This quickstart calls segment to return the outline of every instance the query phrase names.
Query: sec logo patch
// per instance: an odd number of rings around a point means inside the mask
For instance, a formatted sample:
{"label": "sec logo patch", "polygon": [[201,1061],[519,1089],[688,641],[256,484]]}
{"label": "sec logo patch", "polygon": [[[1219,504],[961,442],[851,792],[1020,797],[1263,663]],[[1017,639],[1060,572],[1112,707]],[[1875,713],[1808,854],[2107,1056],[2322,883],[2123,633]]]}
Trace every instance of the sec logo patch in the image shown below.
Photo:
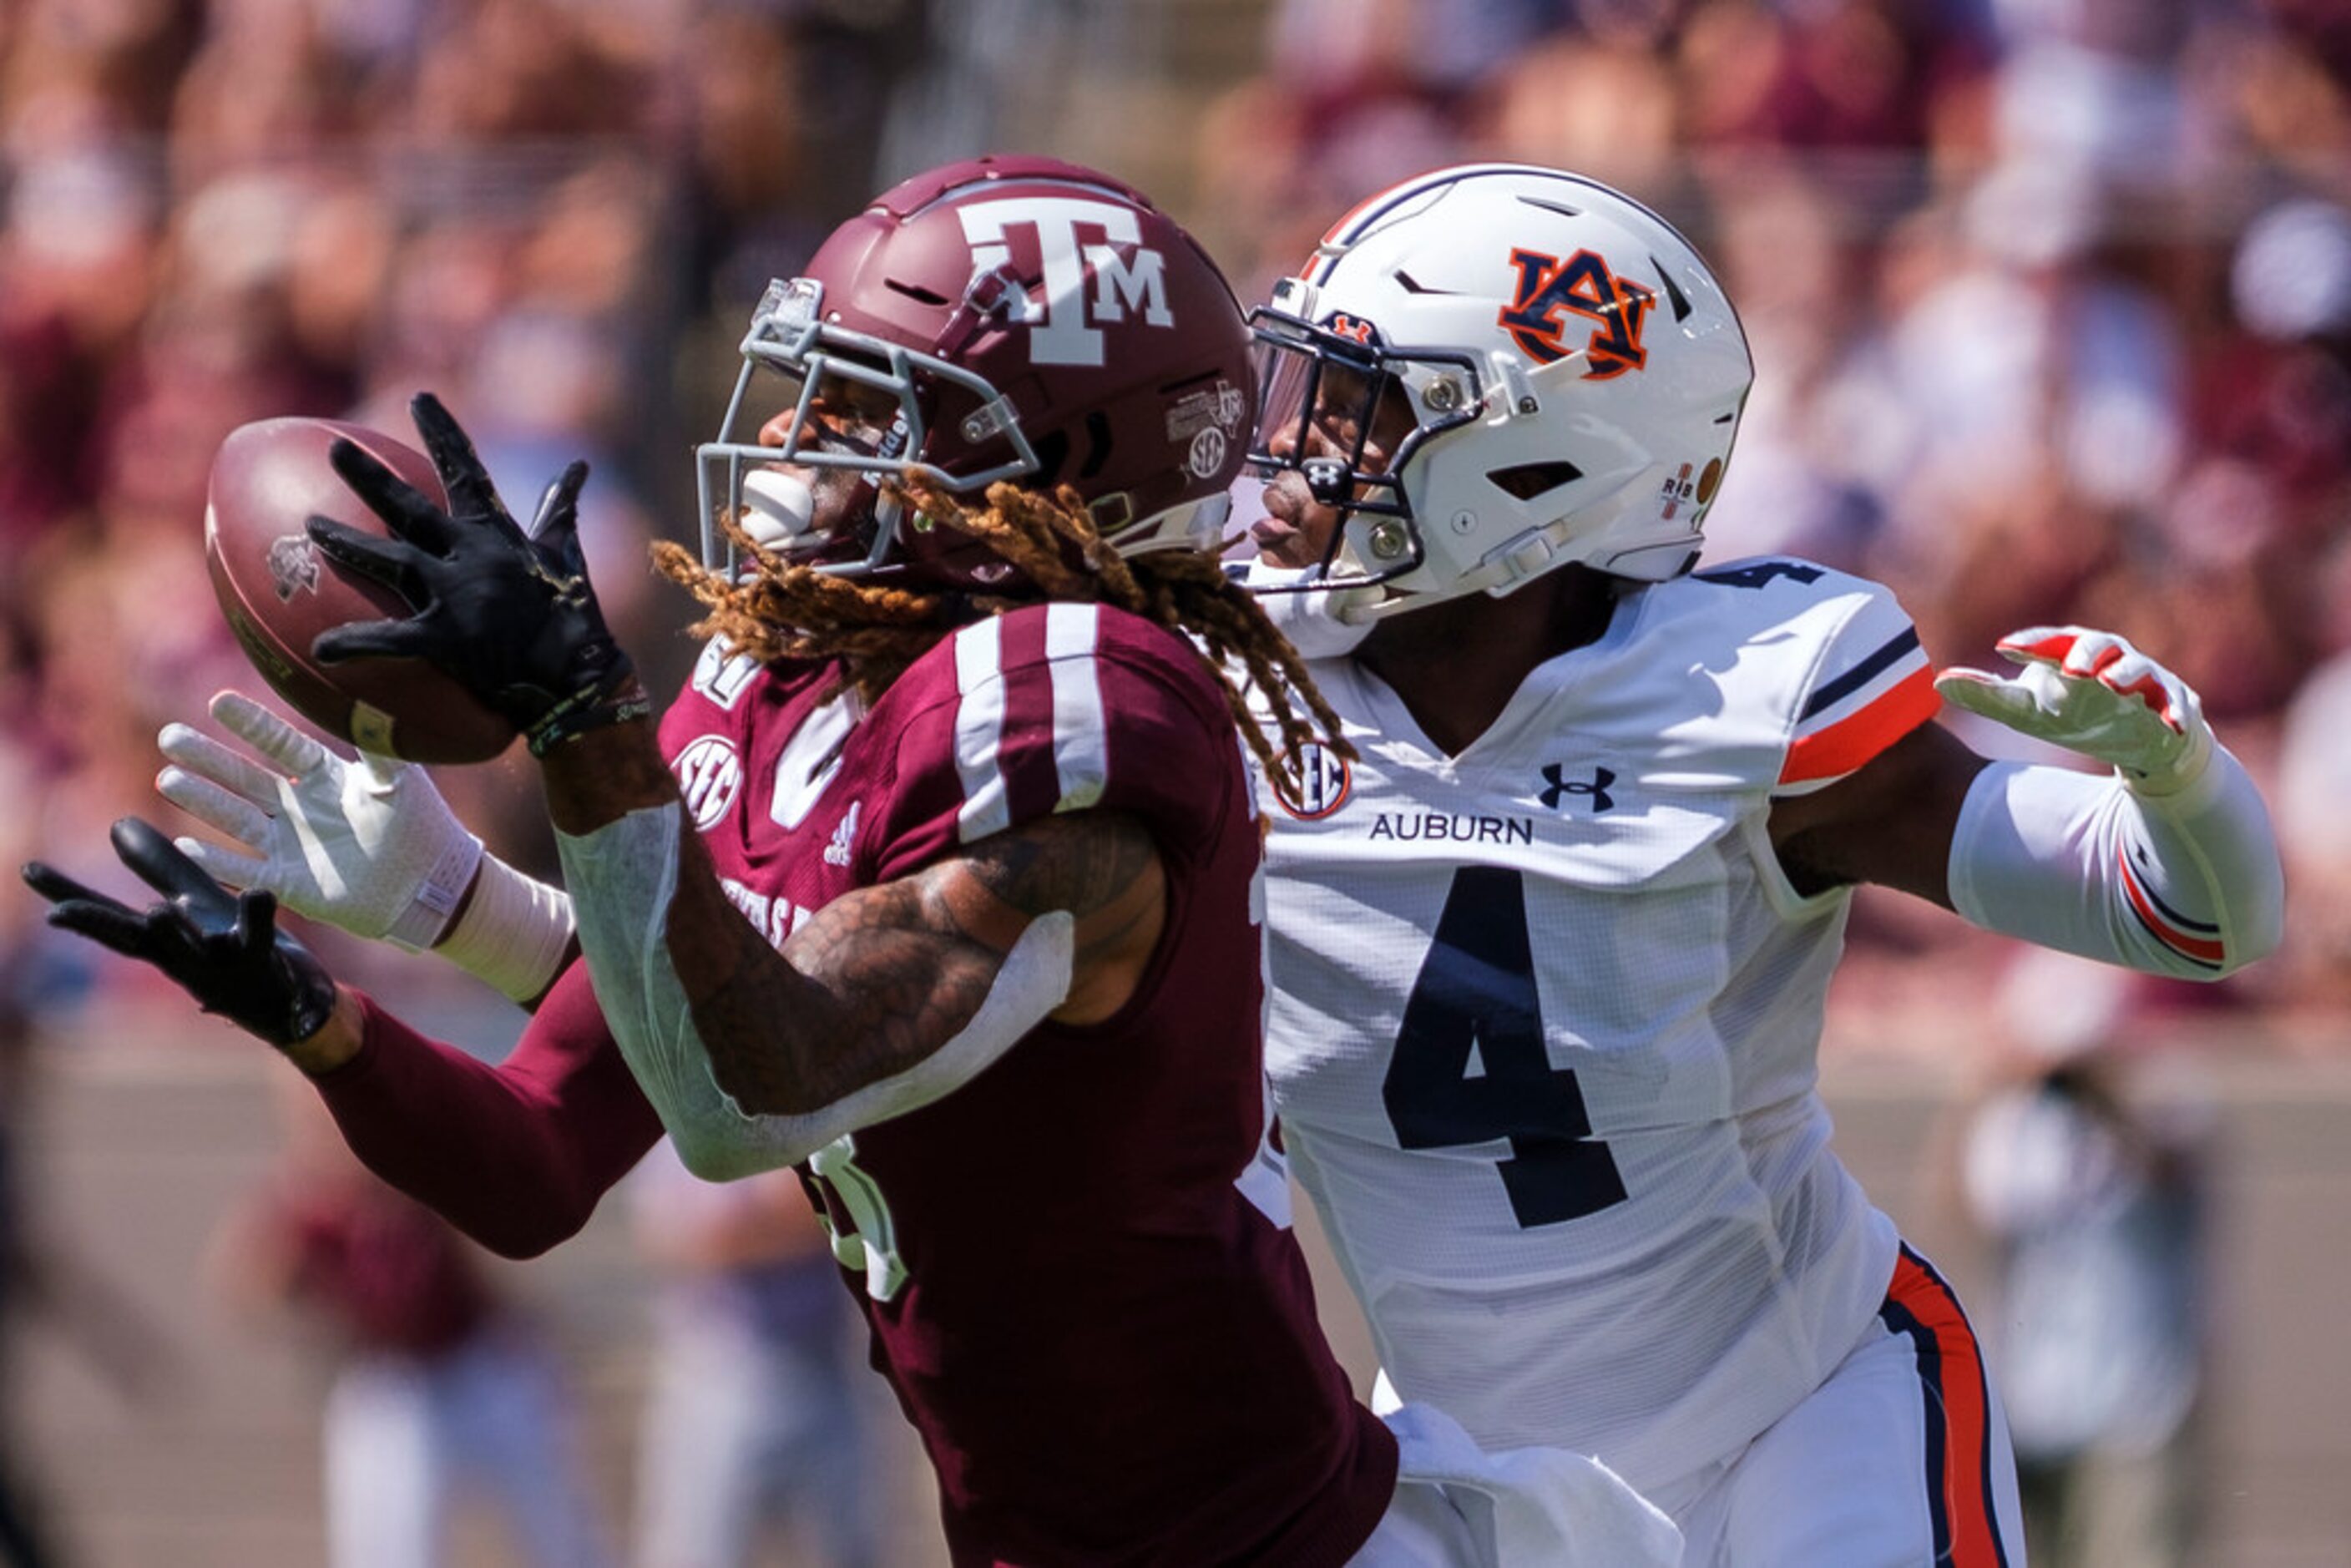
{"label": "sec logo patch", "polygon": [[1300,820],[1311,821],[1328,817],[1344,805],[1352,790],[1352,773],[1348,760],[1319,744],[1309,744],[1301,748],[1299,772],[1295,778],[1278,768],[1271,775],[1273,793],[1278,803],[1289,814]]}
{"label": "sec logo patch", "polygon": [[724,737],[706,735],[696,738],[679,753],[670,765],[679,782],[682,797],[697,831],[707,831],[724,818],[734,802],[742,782],[743,771],[735,745]]}

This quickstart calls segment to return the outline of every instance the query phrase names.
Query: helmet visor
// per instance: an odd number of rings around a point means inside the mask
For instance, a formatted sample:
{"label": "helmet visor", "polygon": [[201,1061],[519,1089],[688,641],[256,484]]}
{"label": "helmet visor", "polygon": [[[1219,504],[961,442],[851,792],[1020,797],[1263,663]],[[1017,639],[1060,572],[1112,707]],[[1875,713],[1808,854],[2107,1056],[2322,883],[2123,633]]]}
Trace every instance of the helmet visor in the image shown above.
{"label": "helmet visor", "polygon": [[1375,329],[1343,317],[1322,328],[1268,307],[1252,313],[1260,413],[1249,459],[1251,471],[1270,486],[1296,474],[1319,507],[1329,508],[1339,519],[1322,549],[1322,569],[1305,587],[1367,586],[1390,580],[1419,566],[1424,552],[1404,482],[1408,465],[1422,441],[1475,417],[1481,392],[1473,359],[1460,352],[1395,350],[1378,346]]}

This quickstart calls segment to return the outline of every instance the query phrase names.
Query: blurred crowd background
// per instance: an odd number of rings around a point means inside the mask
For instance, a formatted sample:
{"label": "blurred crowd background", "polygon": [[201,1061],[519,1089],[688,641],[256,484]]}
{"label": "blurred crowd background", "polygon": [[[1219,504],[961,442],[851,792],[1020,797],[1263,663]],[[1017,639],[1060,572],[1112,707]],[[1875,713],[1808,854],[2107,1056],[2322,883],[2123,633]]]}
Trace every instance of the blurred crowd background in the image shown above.
{"label": "blurred crowd background", "polygon": [[[646,570],[648,539],[695,538],[691,446],[716,431],[752,301],[867,195],[915,168],[989,149],[1054,152],[1129,177],[1194,229],[1253,300],[1363,194],[1424,169],[1468,158],[1537,161],[1601,176],[1659,207],[1708,254],[1742,314],[1759,371],[1734,465],[1709,520],[1712,558],[1792,550],[1890,582],[1938,663],[1983,663],[2011,628],[2070,620],[2119,630],[2179,669],[2268,790],[2290,859],[2288,951],[2218,988],[2126,986],[2083,1029],[2034,1030],[2075,988],[1937,913],[1865,897],[1831,1057],[1933,1059],[1952,1097],[2141,1040],[2242,1040],[2313,1073],[2351,1061],[2339,1010],[2351,988],[2351,6],[2341,0],[0,0],[0,844],[119,887],[105,828],[126,810],[169,820],[151,791],[156,729],[252,677],[214,609],[199,529],[210,455],[235,424],[284,413],[349,418],[404,434],[407,396],[434,389],[473,431],[508,496],[528,497],[572,455],[596,464],[585,525],[600,589],[660,689],[684,671],[690,605]],[[49,1150],[25,1064],[79,1064],[191,1026],[180,998],[42,931],[30,896],[0,897],[0,1127]],[[493,1052],[514,1024],[434,967],[322,937],[334,966]],[[444,776],[440,781],[495,850],[544,872],[552,862],[527,758]],[[34,1248],[4,1238],[17,1301],[41,1300]],[[135,1342],[136,1301],[79,1312]],[[630,1256],[646,1279],[678,1265],[653,1247]],[[251,1061],[208,1034],[192,1051]]]}

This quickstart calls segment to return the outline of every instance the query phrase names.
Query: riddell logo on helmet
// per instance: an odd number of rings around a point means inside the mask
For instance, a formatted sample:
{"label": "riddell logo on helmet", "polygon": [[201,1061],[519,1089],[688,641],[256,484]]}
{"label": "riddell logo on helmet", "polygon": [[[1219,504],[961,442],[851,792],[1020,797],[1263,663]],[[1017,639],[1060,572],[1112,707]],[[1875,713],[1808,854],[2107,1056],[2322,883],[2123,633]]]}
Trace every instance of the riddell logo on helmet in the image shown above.
{"label": "riddell logo on helmet", "polygon": [[[1050,365],[1102,366],[1106,360],[1102,324],[1124,322],[1132,313],[1151,328],[1172,329],[1164,252],[1143,246],[1135,213],[1123,205],[1074,197],[1023,196],[973,203],[957,210],[970,250],[975,279],[1013,263],[1011,231],[1019,227],[1034,232],[1042,276],[1041,295],[1015,290],[1007,297],[1015,319],[1028,325],[1032,362]],[[1083,228],[1099,229],[1103,242],[1088,244],[1080,237]]]}
{"label": "riddell logo on helmet", "polygon": [[1540,364],[1553,363],[1579,350],[1566,340],[1562,309],[1595,322],[1587,343],[1581,347],[1588,364],[1584,379],[1608,379],[1645,368],[1646,354],[1641,339],[1646,314],[1656,297],[1651,289],[1615,276],[1602,256],[1589,250],[1579,251],[1564,263],[1551,256],[1514,248],[1510,262],[1519,274],[1513,302],[1499,312],[1497,319],[1520,349]]}

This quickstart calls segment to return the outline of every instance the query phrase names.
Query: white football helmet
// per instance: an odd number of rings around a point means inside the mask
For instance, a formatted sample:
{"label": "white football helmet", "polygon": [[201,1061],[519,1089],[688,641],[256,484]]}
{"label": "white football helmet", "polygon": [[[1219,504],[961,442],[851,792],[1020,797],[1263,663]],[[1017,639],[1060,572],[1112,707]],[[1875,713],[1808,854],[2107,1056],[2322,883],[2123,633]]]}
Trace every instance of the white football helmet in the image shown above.
{"label": "white football helmet", "polygon": [[[1356,622],[1480,591],[1499,596],[1571,561],[1625,578],[1657,581],[1684,572],[1698,556],[1703,519],[1722,479],[1753,371],[1736,312],[1706,264],[1677,231],[1647,208],[1601,183],[1543,167],[1493,164],[1446,168],[1368,199],[1330,231],[1300,277],[1285,279],[1251,319],[1259,341],[1260,413],[1251,465],[1270,479],[1293,469],[1343,521],[1305,587],[1366,590],[1337,596],[1343,618]],[[1365,464],[1364,440],[1385,397],[1392,429],[1397,398],[1409,400],[1411,432]]]}

